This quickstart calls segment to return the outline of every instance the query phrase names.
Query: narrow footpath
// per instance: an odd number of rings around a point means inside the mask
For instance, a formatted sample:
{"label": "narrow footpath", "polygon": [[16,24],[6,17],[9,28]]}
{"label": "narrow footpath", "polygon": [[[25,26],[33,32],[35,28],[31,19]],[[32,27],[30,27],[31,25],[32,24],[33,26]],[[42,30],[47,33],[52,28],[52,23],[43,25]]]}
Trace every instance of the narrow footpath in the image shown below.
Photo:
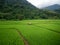
{"label": "narrow footpath", "polygon": [[16,30],[23,41],[24,43],[24,45],[29,45],[28,41],[27,41],[23,35],[22,35],[20,31],[16,29]]}

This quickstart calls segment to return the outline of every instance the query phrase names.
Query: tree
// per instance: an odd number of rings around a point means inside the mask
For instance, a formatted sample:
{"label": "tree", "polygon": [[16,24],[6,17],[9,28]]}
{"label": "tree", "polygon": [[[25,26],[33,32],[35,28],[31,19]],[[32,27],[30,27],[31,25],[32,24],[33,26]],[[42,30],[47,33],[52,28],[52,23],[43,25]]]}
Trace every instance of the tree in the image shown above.
{"label": "tree", "polygon": [[0,0],[0,8],[1,12],[5,3],[5,0]]}

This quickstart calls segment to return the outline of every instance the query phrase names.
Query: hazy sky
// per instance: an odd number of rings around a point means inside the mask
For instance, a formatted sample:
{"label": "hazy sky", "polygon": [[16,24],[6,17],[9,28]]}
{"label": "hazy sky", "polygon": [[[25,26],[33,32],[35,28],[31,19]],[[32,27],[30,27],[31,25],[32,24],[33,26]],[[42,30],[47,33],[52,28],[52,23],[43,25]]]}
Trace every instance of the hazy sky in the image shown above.
{"label": "hazy sky", "polygon": [[60,0],[26,0],[28,1],[37,7],[43,7],[55,4],[59,4],[60,2]]}

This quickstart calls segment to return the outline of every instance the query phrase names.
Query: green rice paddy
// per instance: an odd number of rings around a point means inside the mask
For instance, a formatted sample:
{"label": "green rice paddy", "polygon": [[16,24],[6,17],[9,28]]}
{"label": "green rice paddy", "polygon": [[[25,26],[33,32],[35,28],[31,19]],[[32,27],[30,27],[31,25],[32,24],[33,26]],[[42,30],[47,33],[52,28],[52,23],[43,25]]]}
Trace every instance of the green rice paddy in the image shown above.
{"label": "green rice paddy", "polygon": [[[20,35],[19,34],[16,30],[19,30],[24,37],[27,41],[29,44],[30,45],[60,45],[60,20],[24,20],[20,21],[0,21],[0,45],[25,45],[23,40],[22,40]],[[32,23],[30,25],[27,23]]]}

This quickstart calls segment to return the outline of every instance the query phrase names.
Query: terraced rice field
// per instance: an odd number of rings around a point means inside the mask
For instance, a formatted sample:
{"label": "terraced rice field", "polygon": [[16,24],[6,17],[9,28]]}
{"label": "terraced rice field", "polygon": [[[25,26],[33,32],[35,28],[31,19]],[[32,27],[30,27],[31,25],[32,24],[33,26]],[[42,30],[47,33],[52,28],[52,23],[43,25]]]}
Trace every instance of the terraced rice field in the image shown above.
{"label": "terraced rice field", "polygon": [[[22,21],[0,21],[0,45],[60,45],[60,20],[24,20]],[[29,24],[30,23],[32,24]]]}

